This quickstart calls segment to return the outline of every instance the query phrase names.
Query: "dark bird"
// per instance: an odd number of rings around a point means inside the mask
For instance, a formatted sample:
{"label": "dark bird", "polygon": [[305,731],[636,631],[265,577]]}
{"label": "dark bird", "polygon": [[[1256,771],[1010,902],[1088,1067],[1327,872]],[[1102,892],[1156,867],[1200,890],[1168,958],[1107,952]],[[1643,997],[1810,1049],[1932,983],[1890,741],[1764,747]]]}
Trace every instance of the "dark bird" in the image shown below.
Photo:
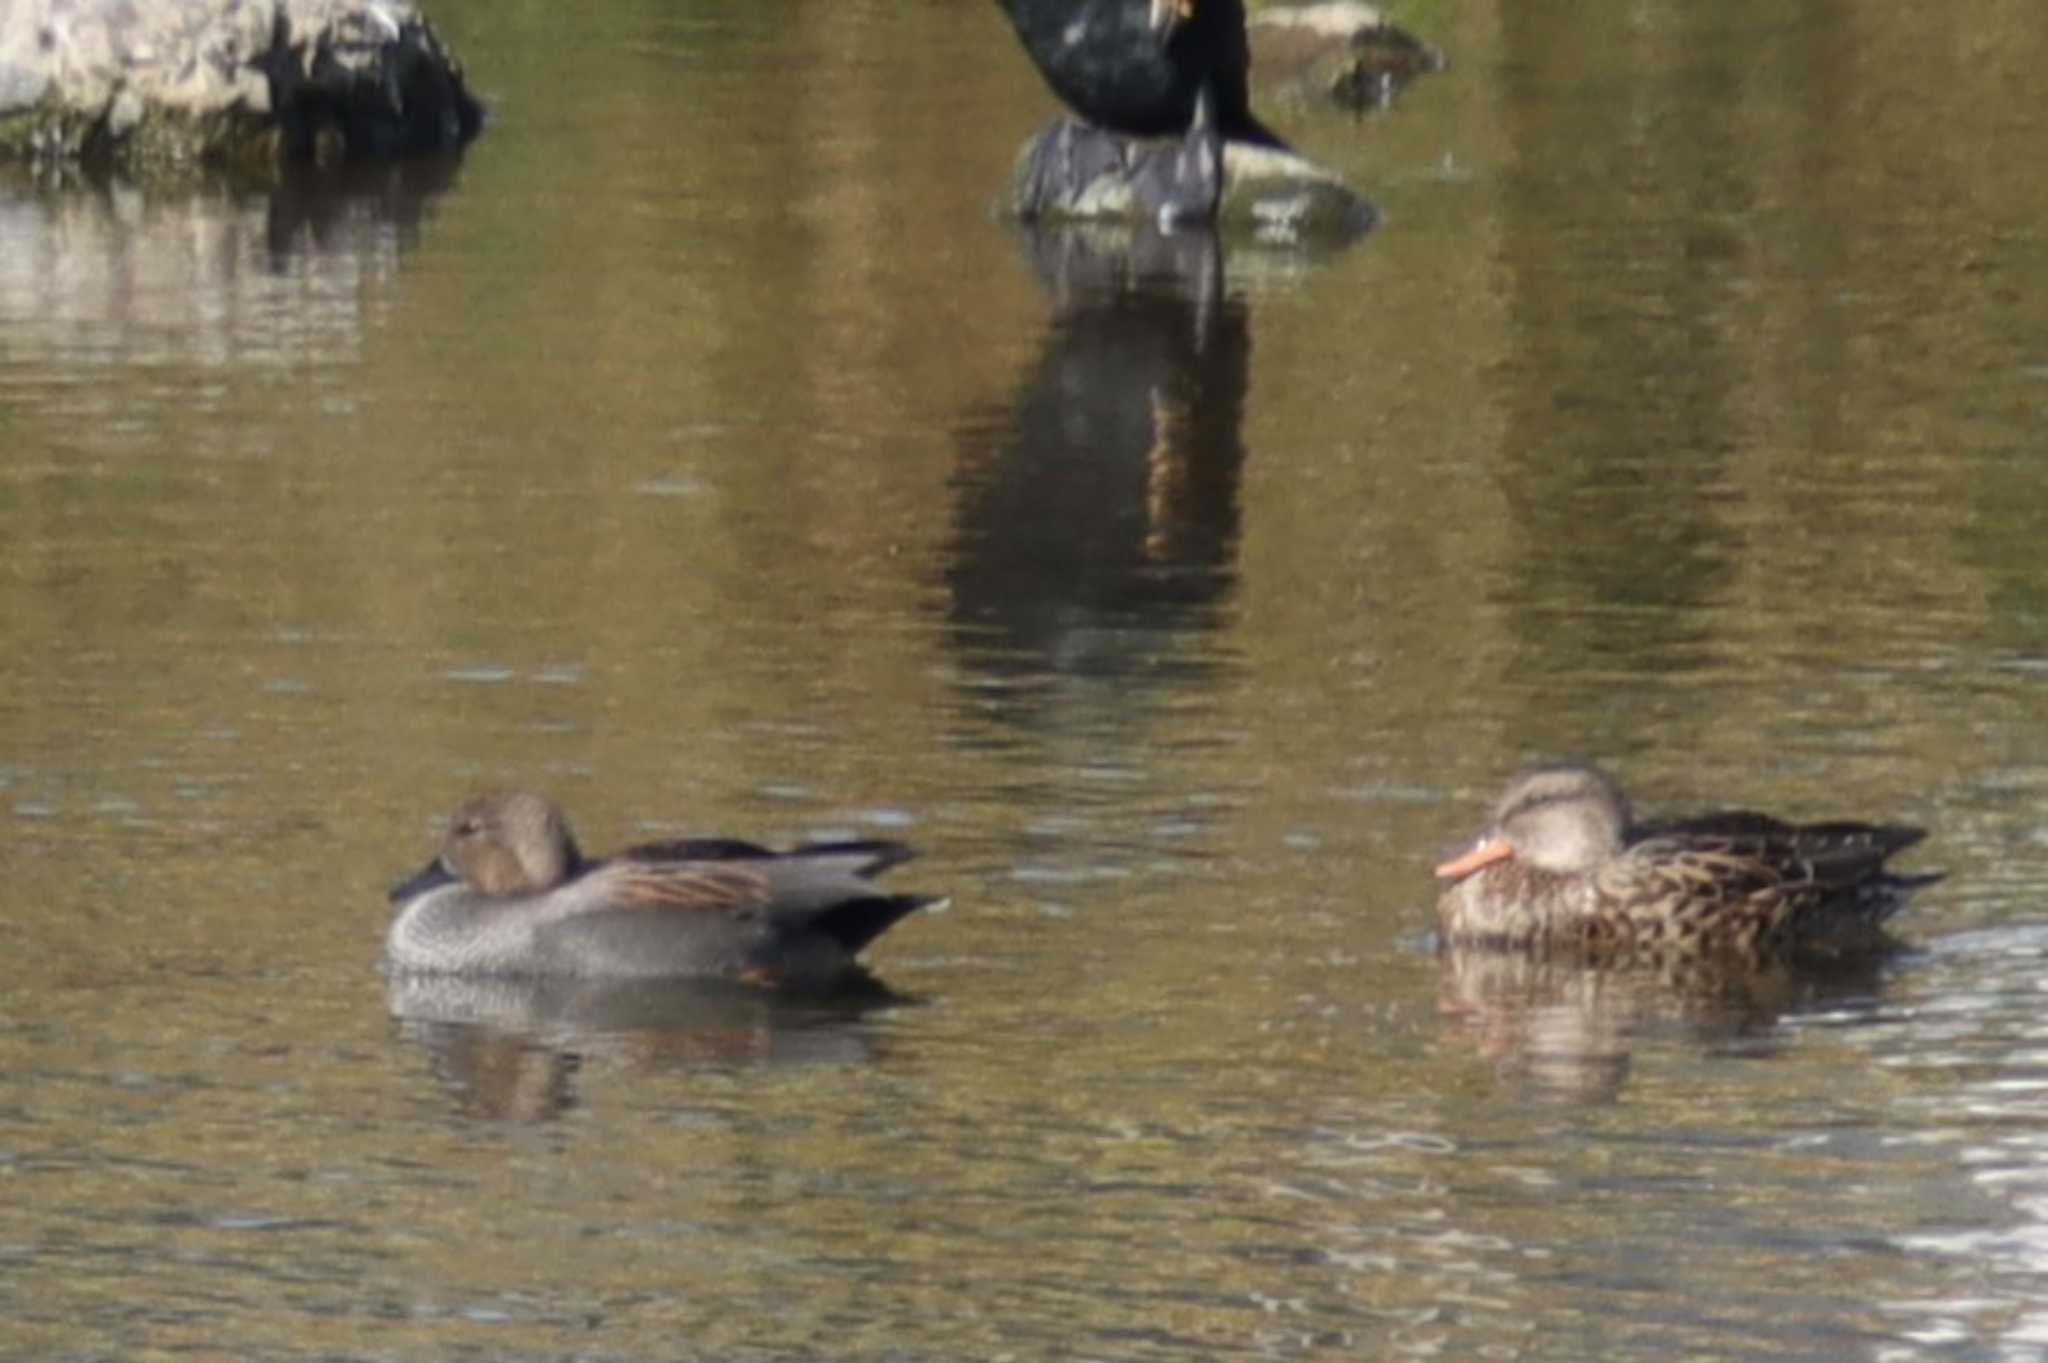
{"label": "dark bird", "polygon": [[1179,136],[1188,132],[1195,119],[1198,99],[1207,93],[1210,117],[1222,138],[1280,148],[1286,144],[1250,112],[1248,89],[1249,53],[1243,0],[998,0],[1014,25],[1024,47],[1055,94],[1086,121],[1115,132],[1142,137]]}
{"label": "dark bird", "polygon": [[319,31],[311,42],[295,38],[283,6],[275,12],[268,45],[244,64],[264,76],[284,160],[303,163],[322,160],[324,150],[345,160],[384,159],[457,150],[475,136],[482,127],[484,109],[467,89],[458,63],[423,19],[371,4]]}
{"label": "dark bird", "polygon": [[1599,952],[1753,953],[1802,948],[1849,952],[1881,950],[1889,941],[1881,927],[1917,888],[1940,878],[1939,873],[1895,874],[1884,868],[1885,859],[1925,836],[1919,827],[1848,822],[1796,824],[1742,810],[1637,825],[1617,783],[1587,765],[1537,767],[1514,778],[1497,804],[1488,827],[1467,851],[1435,868],[1446,885],[1438,904],[1440,937],[1449,945],[1506,947],[1575,946]]}

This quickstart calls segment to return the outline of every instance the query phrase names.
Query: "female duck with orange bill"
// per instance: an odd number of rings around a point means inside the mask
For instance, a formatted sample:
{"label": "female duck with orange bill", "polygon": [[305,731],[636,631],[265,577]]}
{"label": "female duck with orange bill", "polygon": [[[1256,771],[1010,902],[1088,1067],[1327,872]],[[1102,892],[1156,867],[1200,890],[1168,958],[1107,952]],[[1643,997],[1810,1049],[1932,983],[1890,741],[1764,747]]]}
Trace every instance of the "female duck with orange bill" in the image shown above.
{"label": "female duck with orange bill", "polygon": [[1435,873],[1445,884],[1438,903],[1439,936],[1446,945],[1515,948],[1562,946],[1607,953],[1633,951],[1750,954],[1804,949],[1839,954],[1880,951],[1893,944],[1883,927],[1915,890],[1940,878],[1941,873],[1899,874],[1885,868],[1887,858],[1926,836],[1918,827],[1854,822],[1795,824],[1749,811],[1731,811],[1638,825],[1617,782],[1594,767],[1572,764],[1535,767],[1515,777],[1497,803],[1488,826],[1467,851],[1440,864]]}

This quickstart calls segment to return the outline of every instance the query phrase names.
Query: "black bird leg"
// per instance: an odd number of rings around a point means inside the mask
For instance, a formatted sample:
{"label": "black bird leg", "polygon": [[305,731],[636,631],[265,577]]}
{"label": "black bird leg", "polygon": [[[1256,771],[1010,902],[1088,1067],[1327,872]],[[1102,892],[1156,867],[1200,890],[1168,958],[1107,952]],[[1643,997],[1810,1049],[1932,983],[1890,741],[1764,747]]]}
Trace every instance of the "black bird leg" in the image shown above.
{"label": "black bird leg", "polygon": [[1207,80],[1198,88],[1189,129],[1176,146],[1159,149],[1142,161],[1133,184],[1161,228],[1169,231],[1179,224],[1213,221],[1222,194],[1224,141],[1217,128],[1214,113],[1214,95]]}

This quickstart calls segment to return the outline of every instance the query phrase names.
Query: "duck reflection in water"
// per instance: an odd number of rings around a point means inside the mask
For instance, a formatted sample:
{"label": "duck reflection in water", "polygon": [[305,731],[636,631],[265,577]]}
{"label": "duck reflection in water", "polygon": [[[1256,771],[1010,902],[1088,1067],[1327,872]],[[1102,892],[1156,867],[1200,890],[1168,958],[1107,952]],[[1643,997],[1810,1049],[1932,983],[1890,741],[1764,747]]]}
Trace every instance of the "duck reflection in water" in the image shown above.
{"label": "duck reflection in water", "polygon": [[722,981],[615,981],[563,978],[471,977],[398,973],[387,980],[387,1004],[403,1038],[424,1050],[433,1073],[469,1115],[524,1121],[549,1121],[580,1104],[580,1091],[610,1073],[850,1066],[872,1062],[882,1050],[869,1013],[916,1002],[864,974],[849,976],[829,993],[792,996]]}
{"label": "duck reflection in water", "polygon": [[1698,957],[1602,962],[1565,954],[1514,952],[1449,945],[1439,952],[1438,1010],[1459,1036],[1492,1064],[1500,1081],[1542,1100],[1595,1103],[1616,1100],[1632,1075],[1639,1051],[1672,1042],[1724,1054],[1767,1055],[1784,1045],[1783,1021],[1810,1012],[1874,1011],[1882,995],[1884,960],[1872,954],[1842,958],[1765,957],[1742,962]]}
{"label": "duck reflection in water", "polygon": [[[1007,407],[975,416],[964,429],[955,533],[946,574],[952,638],[978,673],[1004,678],[1045,673],[1158,679],[1163,655],[1178,636],[1210,631],[1234,583],[1243,447],[1241,428],[1251,345],[1244,304],[1224,296],[1221,257],[1211,235],[1042,228],[1023,234],[1024,248],[1057,304],[1040,353]],[[1206,670],[1197,653],[1183,667]]]}

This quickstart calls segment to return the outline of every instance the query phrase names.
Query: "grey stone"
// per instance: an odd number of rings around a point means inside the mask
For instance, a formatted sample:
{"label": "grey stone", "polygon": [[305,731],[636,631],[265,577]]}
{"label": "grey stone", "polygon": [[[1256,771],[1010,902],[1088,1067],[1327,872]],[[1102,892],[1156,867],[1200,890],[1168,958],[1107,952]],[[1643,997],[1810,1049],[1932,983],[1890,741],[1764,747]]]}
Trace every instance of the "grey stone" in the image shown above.
{"label": "grey stone", "polygon": [[459,146],[481,126],[481,109],[465,88],[459,66],[410,0],[8,0],[0,6],[0,159],[86,159],[132,171],[174,168],[205,163],[274,164],[280,159],[365,159]]}
{"label": "grey stone", "polygon": [[[1350,239],[1369,229],[1377,218],[1372,206],[1332,172],[1290,151],[1237,142],[1218,143],[1198,129],[1185,138],[1134,139],[1067,118],[1057,120],[1028,141],[1018,157],[1002,207],[1005,214],[1027,222],[1085,222],[1147,224],[1171,229],[1175,224],[1212,222],[1223,233],[1278,245],[1328,244]],[[1213,149],[1220,145],[1220,179]]]}
{"label": "grey stone", "polygon": [[43,72],[10,62],[0,61],[0,116],[35,105],[42,97],[50,82],[48,76]]}
{"label": "grey stone", "polygon": [[107,111],[105,126],[110,136],[123,139],[140,124],[146,112],[144,101],[134,89],[125,87],[116,94]]}

